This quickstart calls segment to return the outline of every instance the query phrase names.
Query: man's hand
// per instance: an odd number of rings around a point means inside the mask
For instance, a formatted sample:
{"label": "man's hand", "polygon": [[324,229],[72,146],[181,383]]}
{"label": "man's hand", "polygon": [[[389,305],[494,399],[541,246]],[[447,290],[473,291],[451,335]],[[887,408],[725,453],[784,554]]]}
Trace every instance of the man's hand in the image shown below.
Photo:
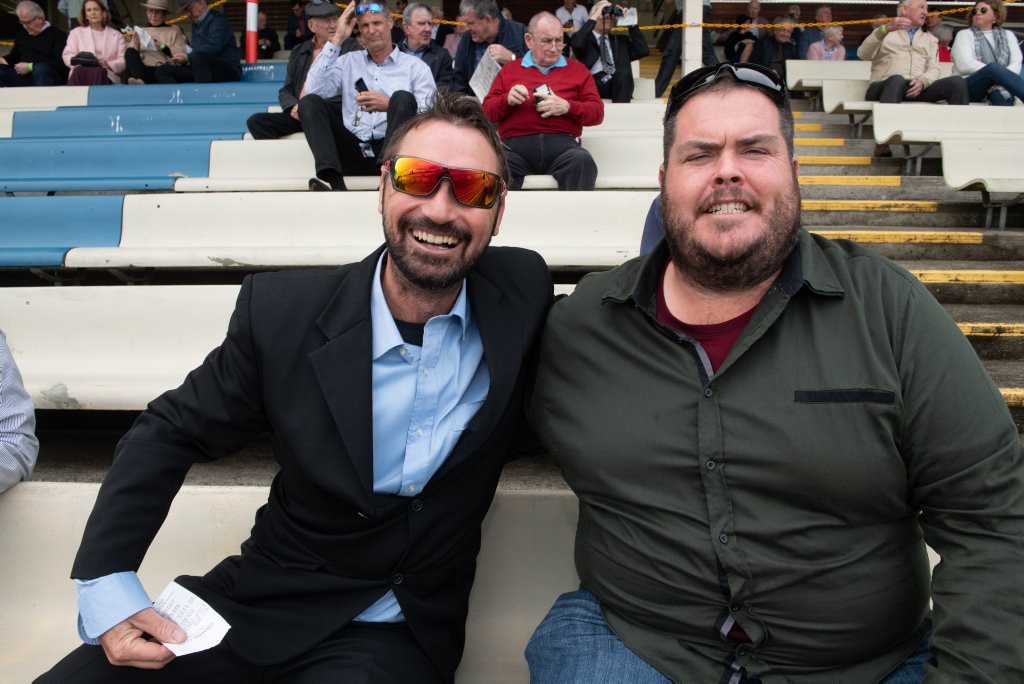
{"label": "man's hand", "polygon": [[488,52],[493,59],[500,64],[504,65],[508,62],[512,61],[517,58],[514,53],[504,46],[497,43],[492,43],[488,48]]}
{"label": "man's hand", "polygon": [[187,53],[177,53],[172,55],[170,59],[171,62],[176,65],[183,65],[187,63]]}
{"label": "man's hand", "polygon": [[24,62],[19,62],[14,65],[14,69],[19,75],[26,76],[31,73],[30,63]]}
{"label": "man's hand", "polygon": [[508,104],[511,106],[517,106],[526,102],[529,97],[529,92],[525,86],[521,84],[515,84],[509,92],[507,98]]}
{"label": "man's hand", "polygon": [[[161,643],[183,643],[187,638],[185,631],[174,623],[162,617],[152,608],[146,608],[113,627],[98,638],[110,663],[117,666],[128,666],[143,669],[160,669],[175,658],[174,654]],[[146,639],[147,634],[158,641]]]}
{"label": "man's hand", "polygon": [[887,32],[892,32],[900,30],[906,30],[911,28],[911,21],[904,17],[897,17],[884,26]]}
{"label": "man's hand", "polygon": [[357,3],[353,1],[346,6],[340,17],[335,31],[330,40],[331,43],[340,48],[341,44],[351,36],[352,32],[352,25],[350,21],[354,14]]}
{"label": "man's hand", "polygon": [[601,0],[594,4],[591,11],[589,15],[589,19],[597,22],[601,17],[602,12],[603,8],[611,5],[611,1],[610,3],[609,0]]}
{"label": "man's hand", "polygon": [[292,118],[296,120],[300,120],[299,111],[299,103],[297,102],[290,110],[290,114]]}
{"label": "man's hand", "polygon": [[914,99],[920,95],[924,87],[922,82],[917,79],[911,79],[908,84],[906,94],[905,96],[910,99]]}
{"label": "man's hand", "polygon": [[390,97],[378,91],[370,90],[362,92],[358,93],[355,99],[355,103],[365,111],[374,112],[387,112]]}
{"label": "man's hand", "polygon": [[538,100],[537,109],[542,118],[547,118],[557,116],[562,116],[568,113],[570,106],[568,101],[552,93],[550,94],[539,93],[534,96]]}

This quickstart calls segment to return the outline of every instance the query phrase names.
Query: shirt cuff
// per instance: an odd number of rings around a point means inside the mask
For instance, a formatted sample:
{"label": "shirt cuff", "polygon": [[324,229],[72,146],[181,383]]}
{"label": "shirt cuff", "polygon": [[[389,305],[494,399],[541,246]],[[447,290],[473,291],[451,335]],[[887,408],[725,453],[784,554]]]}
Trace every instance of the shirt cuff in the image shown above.
{"label": "shirt cuff", "polygon": [[78,627],[79,635],[86,644],[98,645],[98,637],[114,626],[143,609],[152,607],[152,602],[142,586],[135,572],[126,571],[116,573],[92,580],[75,580],[78,593],[78,606],[79,610]]}

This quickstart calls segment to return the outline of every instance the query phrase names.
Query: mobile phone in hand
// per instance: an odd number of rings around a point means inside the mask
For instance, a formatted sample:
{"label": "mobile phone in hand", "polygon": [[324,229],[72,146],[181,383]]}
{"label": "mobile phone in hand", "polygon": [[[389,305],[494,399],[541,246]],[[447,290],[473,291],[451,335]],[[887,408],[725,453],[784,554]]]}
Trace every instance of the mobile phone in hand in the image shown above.
{"label": "mobile phone in hand", "polygon": [[355,87],[358,92],[367,92],[368,88],[365,83],[363,78],[359,77],[355,83]]}

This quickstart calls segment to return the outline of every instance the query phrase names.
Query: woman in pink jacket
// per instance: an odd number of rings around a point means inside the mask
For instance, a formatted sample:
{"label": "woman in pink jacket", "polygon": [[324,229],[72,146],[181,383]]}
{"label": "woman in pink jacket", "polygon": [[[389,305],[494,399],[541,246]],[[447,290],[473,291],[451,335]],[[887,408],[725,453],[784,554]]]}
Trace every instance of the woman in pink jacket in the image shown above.
{"label": "woman in pink jacket", "polygon": [[[121,74],[125,68],[125,44],[121,33],[108,25],[112,15],[100,0],[85,0],[78,16],[79,26],[70,31],[63,54],[63,60],[71,69],[67,85],[107,85],[121,82]],[[92,53],[97,58],[98,66],[72,65],[72,58],[82,52]]]}
{"label": "woman in pink jacket", "polygon": [[812,43],[809,47],[807,53],[807,59],[841,61],[845,60],[845,47],[841,44],[843,39],[843,26],[833,26],[822,27],[822,32],[823,40]]}

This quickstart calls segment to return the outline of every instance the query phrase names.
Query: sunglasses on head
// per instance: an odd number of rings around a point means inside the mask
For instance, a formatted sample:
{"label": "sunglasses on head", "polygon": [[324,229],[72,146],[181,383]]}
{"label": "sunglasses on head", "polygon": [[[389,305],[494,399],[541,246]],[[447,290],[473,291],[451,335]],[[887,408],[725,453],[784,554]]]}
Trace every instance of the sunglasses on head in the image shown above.
{"label": "sunglasses on head", "polygon": [[355,10],[356,15],[361,16],[366,13],[385,13],[386,11],[384,7],[377,3],[370,3],[368,4],[358,5]]}
{"label": "sunglasses on head", "polygon": [[780,78],[773,70],[750,63],[726,64],[699,68],[681,78],[673,87],[670,93],[666,117],[671,117],[695,94],[719,81],[726,73],[730,73],[738,82],[753,86],[770,97],[777,105],[789,107],[789,99],[788,92]]}
{"label": "sunglasses on head", "polygon": [[620,17],[624,15],[622,8],[617,6],[609,5],[602,8],[602,15],[612,14],[613,16]]}
{"label": "sunglasses on head", "polygon": [[971,11],[971,15],[974,16],[980,14],[984,15],[988,13],[989,8],[985,7],[977,7]]}
{"label": "sunglasses on head", "polygon": [[478,208],[491,208],[499,198],[506,193],[506,183],[496,174],[481,170],[446,167],[428,160],[409,156],[397,155],[387,160],[383,168],[391,178],[393,188],[401,193],[419,197],[428,197],[434,194],[444,178],[449,179],[454,197],[461,205]]}

